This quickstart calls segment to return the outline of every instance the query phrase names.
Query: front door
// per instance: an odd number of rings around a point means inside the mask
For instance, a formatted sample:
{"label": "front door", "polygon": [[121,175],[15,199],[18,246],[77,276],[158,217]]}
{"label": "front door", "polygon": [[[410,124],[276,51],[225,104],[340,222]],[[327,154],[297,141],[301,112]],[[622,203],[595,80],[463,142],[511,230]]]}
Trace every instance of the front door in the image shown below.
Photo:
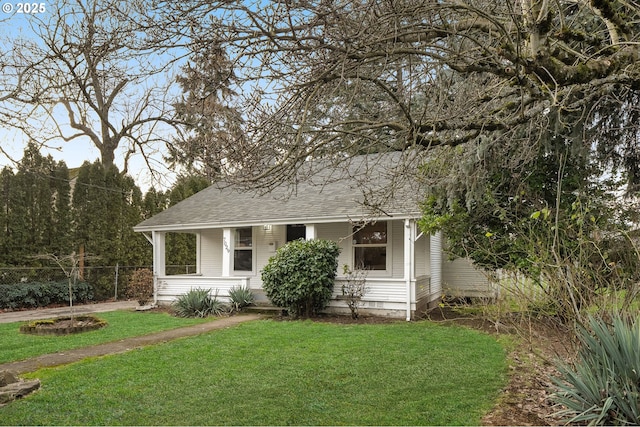
{"label": "front door", "polygon": [[306,228],[304,224],[292,224],[288,225],[287,224],[286,241],[287,243],[296,240],[301,239],[305,239],[306,235]]}

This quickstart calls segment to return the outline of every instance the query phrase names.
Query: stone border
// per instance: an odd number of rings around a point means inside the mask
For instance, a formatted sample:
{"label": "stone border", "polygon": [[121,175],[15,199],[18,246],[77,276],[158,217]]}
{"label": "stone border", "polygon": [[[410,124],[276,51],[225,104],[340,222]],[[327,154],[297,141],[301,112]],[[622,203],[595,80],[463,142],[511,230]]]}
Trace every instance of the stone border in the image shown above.
{"label": "stone border", "polygon": [[83,325],[63,327],[56,328],[54,325],[58,322],[72,320],[71,316],[60,317],[52,319],[36,320],[20,326],[20,332],[25,334],[38,335],[53,335],[57,336],[85,332],[102,328],[107,325],[106,321],[91,315],[83,315],[79,316],[75,316],[72,318],[80,322],[87,321],[92,322]]}

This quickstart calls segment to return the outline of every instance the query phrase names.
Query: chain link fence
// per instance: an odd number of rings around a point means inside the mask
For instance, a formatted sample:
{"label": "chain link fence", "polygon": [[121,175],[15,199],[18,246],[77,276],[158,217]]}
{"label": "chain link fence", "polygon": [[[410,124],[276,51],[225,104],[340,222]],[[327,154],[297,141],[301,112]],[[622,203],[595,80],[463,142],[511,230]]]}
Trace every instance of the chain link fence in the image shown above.
{"label": "chain link fence", "polygon": [[[130,276],[135,270],[145,268],[151,269],[151,266],[116,266],[84,266],[79,272],[79,280],[89,283],[93,287],[94,300],[99,301],[114,299],[127,299],[128,283]],[[23,283],[38,282],[60,281],[67,280],[67,276],[61,268],[52,266],[48,267],[0,267],[0,285],[10,285]],[[166,269],[167,275],[188,274],[193,274],[197,271],[195,265],[167,265]]]}

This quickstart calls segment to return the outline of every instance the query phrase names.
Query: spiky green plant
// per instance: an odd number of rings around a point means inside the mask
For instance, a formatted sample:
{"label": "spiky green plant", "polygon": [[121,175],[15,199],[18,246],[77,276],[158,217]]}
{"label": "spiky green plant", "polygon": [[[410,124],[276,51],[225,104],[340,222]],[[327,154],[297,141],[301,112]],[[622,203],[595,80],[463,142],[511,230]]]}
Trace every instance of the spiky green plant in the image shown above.
{"label": "spiky green plant", "polygon": [[182,295],[173,303],[173,307],[177,315],[181,317],[206,317],[211,315],[218,316],[226,312],[226,305],[217,298],[218,293],[217,289],[214,296],[211,296],[211,289],[207,289],[195,288]]}
{"label": "spiky green plant", "polygon": [[255,298],[253,293],[248,286],[233,286],[229,291],[229,297],[232,311],[241,311],[245,307],[249,306],[253,303]]}
{"label": "spiky green plant", "polygon": [[580,347],[576,360],[572,365],[560,364],[558,368],[562,378],[553,378],[557,388],[551,399],[564,408],[556,414],[567,418],[568,422],[588,423],[592,425],[638,425],[640,421],[640,320],[613,314],[610,324],[598,317],[589,317],[588,328],[579,327],[578,336]]}

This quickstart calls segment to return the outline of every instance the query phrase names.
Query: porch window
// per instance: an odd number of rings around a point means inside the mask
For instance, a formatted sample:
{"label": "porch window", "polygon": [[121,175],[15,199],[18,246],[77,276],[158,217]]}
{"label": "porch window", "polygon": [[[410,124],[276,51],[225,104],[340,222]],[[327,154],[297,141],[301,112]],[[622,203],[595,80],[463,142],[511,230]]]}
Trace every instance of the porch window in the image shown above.
{"label": "porch window", "polygon": [[249,228],[239,228],[235,230],[234,247],[234,271],[252,271],[253,260],[252,245],[252,228],[248,227]]}
{"label": "porch window", "polygon": [[387,250],[388,240],[387,223],[386,221],[363,225],[355,225],[353,229],[354,235],[353,241],[354,259],[354,265],[356,269],[375,270],[387,270]]}

